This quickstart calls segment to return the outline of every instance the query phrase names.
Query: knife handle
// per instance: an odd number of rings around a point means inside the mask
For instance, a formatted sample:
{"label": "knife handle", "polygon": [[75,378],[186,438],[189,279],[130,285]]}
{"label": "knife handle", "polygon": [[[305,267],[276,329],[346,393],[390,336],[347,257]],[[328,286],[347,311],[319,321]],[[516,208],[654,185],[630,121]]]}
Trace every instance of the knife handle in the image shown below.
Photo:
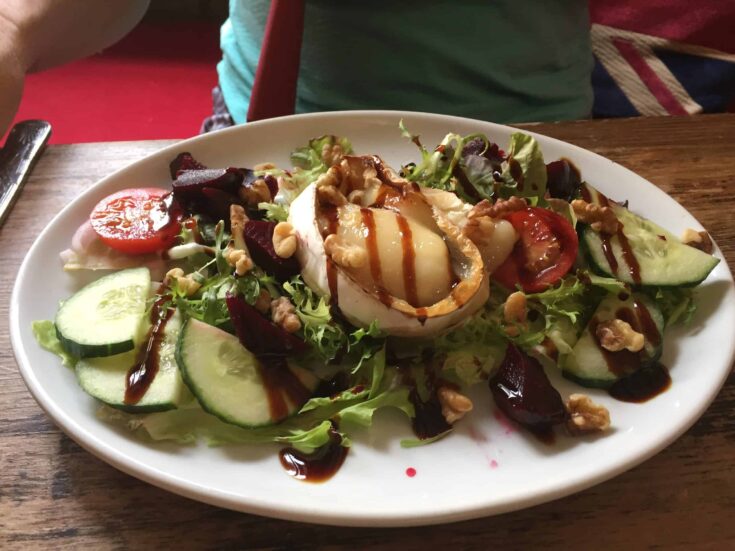
{"label": "knife handle", "polygon": [[48,122],[40,120],[27,120],[16,124],[9,133],[5,145],[0,151],[0,225],[1,227],[17,198],[33,167],[51,134],[51,126]]}

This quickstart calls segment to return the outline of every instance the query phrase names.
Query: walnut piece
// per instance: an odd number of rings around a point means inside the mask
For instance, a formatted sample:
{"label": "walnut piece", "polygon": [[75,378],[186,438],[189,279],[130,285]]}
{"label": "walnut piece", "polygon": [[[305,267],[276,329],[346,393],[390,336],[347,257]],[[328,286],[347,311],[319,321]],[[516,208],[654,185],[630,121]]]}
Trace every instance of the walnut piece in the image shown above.
{"label": "walnut piece", "polygon": [[463,234],[471,240],[476,245],[481,248],[490,244],[491,243],[495,228],[495,223],[491,217],[487,216],[477,216],[468,220],[463,229]]}
{"label": "walnut piece", "polygon": [[703,251],[708,254],[713,254],[713,243],[709,234],[705,231],[701,231],[699,232],[688,227],[682,234],[681,241],[685,244]]}
{"label": "walnut piece", "polygon": [[258,172],[270,170],[277,168],[275,164],[270,162],[263,162],[265,163],[261,163],[254,165],[253,170],[253,171]]}
{"label": "walnut piece", "polygon": [[521,323],[526,321],[527,315],[527,311],[526,307],[527,303],[525,294],[521,291],[517,291],[508,296],[505,302],[503,311],[504,315],[504,320],[509,323]]}
{"label": "walnut piece", "polygon": [[297,331],[301,328],[301,324],[300,320],[295,312],[295,308],[294,306],[287,297],[279,297],[271,302],[270,307],[272,319],[274,323],[282,328],[289,333],[293,333]]}
{"label": "walnut piece", "polygon": [[180,268],[173,268],[166,273],[163,281],[164,285],[171,285],[171,283],[175,281],[178,290],[184,294],[184,296],[189,297],[195,294],[200,289],[201,285],[198,281],[194,279],[193,274],[184,275],[184,271]]}
{"label": "walnut piece", "polygon": [[266,182],[263,178],[258,178],[248,186],[244,186],[239,189],[240,198],[247,203],[248,207],[257,208],[258,203],[265,202],[270,202],[272,199],[270,191]]}
{"label": "walnut piece", "polygon": [[253,268],[253,264],[252,260],[246,251],[242,249],[227,248],[223,253],[223,255],[228,264],[234,267],[237,275],[242,276],[244,275]]}
{"label": "walnut piece", "polygon": [[337,234],[331,234],[325,239],[324,244],[325,251],[332,259],[337,264],[345,268],[359,268],[365,265],[367,261],[367,252],[362,247],[346,244]]}
{"label": "walnut piece", "polygon": [[335,186],[324,184],[326,185],[320,185],[318,180],[316,190],[318,200],[321,205],[329,205],[337,207],[347,204],[348,200],[339,188]]}
{"label": "walnut piece", "polygon": [[272,298],[269,292],[265,289],[261,289],[258,297],[254,305],[255,309],[259,311],[260,313],[265,314],[269,312]]}
{"label": "walnut piece", "polygon": [[280,222],[275,226],[272,241],[276,255],[282,258],[290,258],[296,251],[298,242],[294,227],[288,222]]}
{"label": "walnut piece", "polygon": [[468,220],[485,216],[493,218],[497,218],[501,217],[505,214],[524,209],[529,207],[524,198],[513,196],[507,199],[499,199],[492,205],[486,198],[475,205],[468,214]]}
{"label": "walnut piece", "polygon": [[595,332],[600,345],[607,350],[614,352],[620,351],[626,349],[632,352],[638,352],[643,348],[645,340],[644,335],[635,331],[628,322],[618,319],[600,322],[597,326]]}
{"label": "walnut piece", "polygon": [[507,335],[511,337],[519,336],[521,329],[528,328],[527,317],[527,303],[525,294],[519,290],[509,295],[503,307],[503,314],[505,323],[504,330]]}
{"label": "walnut piece", "polygon": [[347,199],[350,203],[361,205],[365,194],[364,190],[356,190],[358,189],[352,191],[348,194]]}
{"label": "walnut piece", "polygon": [[611,235],[617,232],[620,224],[612,208],[606,206],[602,207],[598,205],[589,203],[580,199],[576,199],[571,202],[572,208],[578,220],[589,225],[594,231]]}
{"label": "walnut piece", "polygon": [[583,394],[571,394],[565,405],[569,415],[569,419],[567,422],[567,429],[573,435],[580,435],[592,432],[601,432],[607,430],[610,426],[610,416],[608,410],[603,406],[596,404],[587,396]]}
{"label": "walnut piece", "polygon": [[230,204],[230,211],[231,233],[235,248],[245,250],[246,248],[244,237],[245,226],[249,219],[244,208],[240,205],[236,204]]}
{"label": "walnut piece", "polygon": [[467,413],[473,409],[473,403],[468,397],[447,386],[442,386],[437,389],[437,396],[440,403],[443,415],[448,424],[452,424],[461,419]]}
{"label": "walnut piece", "polygon": [[344,151],[342,147],[339,143],[326,143],[322,146],[321,155],[322,159],[327,166],[331,166],[336,164],[340,162],[344,155]]}

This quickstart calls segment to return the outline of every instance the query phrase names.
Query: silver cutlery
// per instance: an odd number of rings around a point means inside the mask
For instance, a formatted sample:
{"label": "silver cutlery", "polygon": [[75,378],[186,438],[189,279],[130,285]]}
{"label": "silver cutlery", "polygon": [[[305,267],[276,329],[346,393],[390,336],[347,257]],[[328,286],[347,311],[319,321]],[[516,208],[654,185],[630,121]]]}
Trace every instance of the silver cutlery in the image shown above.
{"label": "silver cutlery", "polygon": [[2,226],[19,195],[29,175],[40,155],[51,134],[51,126],[48,122],[40,120],[27,120],[16,123],[9,133],[4,146],[0,150],[0,226]]}

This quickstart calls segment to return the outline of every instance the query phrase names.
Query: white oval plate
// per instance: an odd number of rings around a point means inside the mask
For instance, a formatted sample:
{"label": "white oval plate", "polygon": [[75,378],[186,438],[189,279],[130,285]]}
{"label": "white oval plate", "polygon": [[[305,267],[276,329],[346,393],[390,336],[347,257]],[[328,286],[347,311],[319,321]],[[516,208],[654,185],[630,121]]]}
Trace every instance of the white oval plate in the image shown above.
{"label": "white oval plate", "polygon": [[[554,446],[546,446],[494,419],[491,395],[483,384],[474,390],[475,410],[448,439],[423,447],[403,450],[398,441],[411,435],[407,421],[399,417],[379,414],[374,430],[358,435],[344,465],[334,478],[323,484],[300,483],[287,476],[278,461],[275,447],[218,447],[145,444],[95,418],[96,403],[77,386],[73,373],[37,345],[31,333],[32,320],[52,319],[59,301],[76,290],[74,280],[63,271],[57,254],[68,246],[73,233],[99,199],[116,190],[138,186],[169,186],[168,163],[178,152],[189,151],[207,166],[250,166],[267,160],[288,167],[290,150],[325,132],[350,137],[357,153],[377,153],[394,167],[419,158],[415,146],[401,137],[397,127],[400,118],[431,147],[448,132],[484,132],[504,147],[514,129],[480,121],[427,114],[392,112],[344,112],[295,116],[254,123],[195,138],[168,147],[113,174],[88,189],[56,216],[35,242],[22,265],[11,299],[10,324],[13,348],[24,380],[40,405],[66,433],[93,454],[126,473],[173,492],[219,506],[257,514],[309,522],[365,526],[419,525],[467,519],[518,509],[565,496],[615,476],[657,453],[689,428],[713,400],[734,361],[735,294],[732,277],[724,258],[702,287],[693,326],[667,333],[663,362],[670,367],[673,384],[667,392],[644,404],[618,403],[601,391],[585,391],[610,409],[614,429],[605,437],[585,439],[559,438]],[[631,208],[678,234],[687,227],[701,228],[695,219],[664,192],[625,168],[586,150],[543,136],[537,136],[547,161],[564,156],[574,160],[585,178],[615,200],[629,199]],[[563,396],[583,389],[552,374],[553,381]],[[415,476],[407,477],[406,469],[415,468]]]}

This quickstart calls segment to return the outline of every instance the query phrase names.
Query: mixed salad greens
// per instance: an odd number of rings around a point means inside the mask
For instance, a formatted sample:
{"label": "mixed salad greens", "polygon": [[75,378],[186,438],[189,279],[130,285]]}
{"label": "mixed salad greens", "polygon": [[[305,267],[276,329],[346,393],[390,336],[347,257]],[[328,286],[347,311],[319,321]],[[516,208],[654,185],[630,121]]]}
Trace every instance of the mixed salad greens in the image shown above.
{"label": "mixed salad greens", "polygon": [[[293,169],[264,164],[252,168],[207,169],[186,152],[171,162],[172,189],[146,188],[122,191],[101,200],[62,256],[68,270],[102,269],[106,274],[62,303],[54,320],[33,323],[36,340],[74,370],[82,389],[105,404],[99,416],[125,425],[145,439],[190,442],[202,438],[213,444],[277,442],[305,455],[328,446],[350,447],[349,429],[370,426],[377,410],[391,407],[404,413],[417,434],[403,446],[422,445],[444,436],[474,406],[463,390],[475,384],[487,384],[500,411],[538,435],[565,424],[574,435],[609,427],[608,411],[580,394],[562,400],[541,367],[556,369],[582,386],[607,389],[622,400],[641,400],[663,389],[669,379],[659,361],[665,327],[690,321],[696,307],[693,290],[717,264],[706,235],[689,232],[687,243],[591,187],[567,158],[547,163],[534,137],[517,131],[505,151],[483,134],[449,134],[432,150],[400,123],[400,132],[418,147],[421,159],[392,172],[377,156],[355,156],[347,138],[326,135],[292,152]],[[415,273],[420,246],[412,245],[427,227],[443,249],[437,258],[449,259],[448,299],[419,303],[407,287],[429,285],[427,274]],[[403,247],[403,259],[376,261],[370,247],[371,224],[395,216],[401,230],[392,234]],[[348,242],[342,231],[354,206],[360,242]],[[396,270],[406,289],[403,297],[386,282]],[[429,222],[418,224],[416,212],[429,214]]]}

